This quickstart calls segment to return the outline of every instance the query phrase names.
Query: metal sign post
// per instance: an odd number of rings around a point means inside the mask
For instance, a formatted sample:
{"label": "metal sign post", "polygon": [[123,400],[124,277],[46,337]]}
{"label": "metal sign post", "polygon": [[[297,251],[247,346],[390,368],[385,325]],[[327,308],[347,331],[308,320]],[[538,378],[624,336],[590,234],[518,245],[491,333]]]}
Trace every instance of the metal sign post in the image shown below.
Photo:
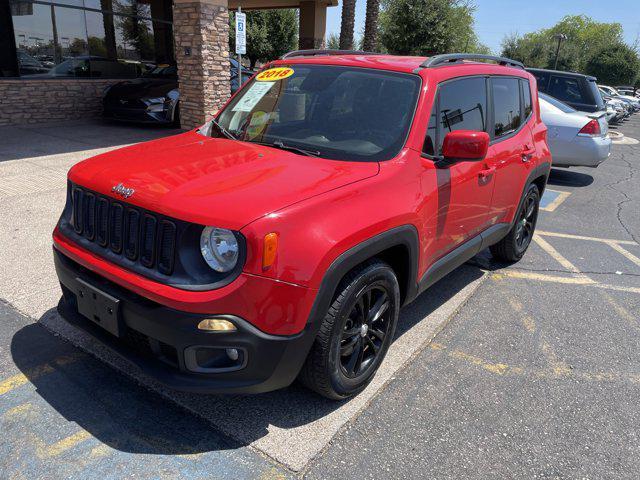
{"label": "metal sign post", "polygon": [[243,82],[242,79],[242,55],[246,53],[246,14],[241,12],[241,7],[238,7],[236,15],[236,53],[238,56],[238,69],[239,87],[241,87]]}

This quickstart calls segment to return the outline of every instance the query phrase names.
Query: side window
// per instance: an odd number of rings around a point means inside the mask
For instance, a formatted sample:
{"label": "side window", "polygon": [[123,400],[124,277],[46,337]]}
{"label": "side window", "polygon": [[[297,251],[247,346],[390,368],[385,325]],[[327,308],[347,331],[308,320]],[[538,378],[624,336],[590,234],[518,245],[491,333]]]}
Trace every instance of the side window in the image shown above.
{"label": "side window", "polygon": [[521,81],[522,86],[523,98],[523,102],[524,118],[527,119],[532,112],[532,102],[531,91],[529,81],[525,80]]}
{"label": "side window", "polygon": [[508,134],[518,129],[522,122],[521,116],[519,80],[515,78],[499,77],[495,77],[491,79],[494,108],[494,136],[497,138]]}
{"label": "side window", "polygon": [[537,83],[538,89],[540,92],[547,93],[548,91],[549,73],[543,72],[529,72],[533,74],[536,79]]}
{"label": "side window", "polygon": [[439,107],[440,117],[437,122],[441,133],[438,137],[437,152],[439,153],[446,134],[452,131],[465,130],[486,131],[487,111],[486,80],[482,78],[468,78],[445,83],[439,90]]}
{"label": "side window", "polygon": [[431,114],[423,147],[423,153],[424,153],[430,156],[435,156],[435,147],[437,139],[437,132],[436,109],[436,102],[434,102],[433,110]]}
{"label": "side window", "polygon": [[576,79],[568,77],[558,76],[553,76],[551,79],[549,94],[554,97],[565,102],[582,103],[582,96],[579,83]]}

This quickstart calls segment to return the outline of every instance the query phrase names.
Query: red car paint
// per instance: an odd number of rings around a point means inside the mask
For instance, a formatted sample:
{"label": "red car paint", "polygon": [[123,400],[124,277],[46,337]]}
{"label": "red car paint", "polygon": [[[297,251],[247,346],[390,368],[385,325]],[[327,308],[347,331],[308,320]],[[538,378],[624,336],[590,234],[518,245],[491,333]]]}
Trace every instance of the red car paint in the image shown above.
{"label": "red car paint", "polygon": [[[168,307],[188,312],[238,315],[269,334],[288,335],[302,332],[325,273],[334,260],[349,249],[396,226],[414,225],[419,235],[419,256],[416,282],[439,259],[470,238],[494,224],[512,222],[530,173],[541,163],[552,161],[546,142],[546,128],[540,119],[534,76],[521,69],[481,63],[461,63],[440,68],[418,69],[425,58],[355,55],[280,60],[269,65],[323,64],[387,70],[418,74],[422,80],[422,88],[408,138],[396,157],[382,162],[355,162],[306,157],[264,146],[208,137],[194,131],[109,152],[77,164],[68,175],[72,182],[116,199],[112,186],[122,183],[136,192],[127,202],[180,220],[241,231],[247,241],[247,254],[241,275],[229,285],[210,291],[188,291],[164,285],[115,265],[79,247],[56,230],[54,234],[54,247],[86,268],[135,293]],[[490,145],[483,161],[455,163],[445,170],[421,154],[427,127],[438,85],[451,79],[475,75],[515,76],[530,82],[534,110],[526,125],[511,137]],[[274,264],[268,269],[262,269],[263,238],[272,231],[278,234],[278,249]]]}

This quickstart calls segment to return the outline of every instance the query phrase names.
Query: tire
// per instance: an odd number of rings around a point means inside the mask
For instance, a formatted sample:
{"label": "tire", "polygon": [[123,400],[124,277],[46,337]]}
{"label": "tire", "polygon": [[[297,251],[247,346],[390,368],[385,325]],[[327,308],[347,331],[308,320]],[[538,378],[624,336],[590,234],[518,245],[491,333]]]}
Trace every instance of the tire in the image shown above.
{"label": "tire", "polygon": [[170,126],[176,128],[180,128],[180,105],[181,104],[177,103],[174,108],[173,114],[173,118],[171,123]]}
{"label": "tire", "polygon": [[537,186],[533,184],[528,187],[521,205],[516,215],[514,224],[508,234],[498,243],[489,248],[494,258],[505,262],[512,263],[519,261],[527,250],[530,244],[534,234],[538,216],[540,199],[540,194]]}
{"label": "tire", "polygon": [[335,400],[345,399],[355,395],[362,391],[372,379],[385,356],[393,337],[399,316],[400,298],[399,285],[395,274],[389,265],[379,260],[374,259],[363,264],[352,271],[343,279],[338,287],[336,295],[323,320],[316,338],[299,376],[299,380],[308,388],[327,398]]}

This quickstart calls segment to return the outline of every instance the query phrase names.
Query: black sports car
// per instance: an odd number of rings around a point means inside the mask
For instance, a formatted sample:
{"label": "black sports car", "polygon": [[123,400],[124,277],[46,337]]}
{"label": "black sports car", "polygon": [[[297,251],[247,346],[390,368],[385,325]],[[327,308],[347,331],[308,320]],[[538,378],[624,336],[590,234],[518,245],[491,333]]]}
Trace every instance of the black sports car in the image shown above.
{"label": "black sports car", "polygon": [[[158,65],[140,78],[120,82],[105,89],[103,99],[103,117],[111,119],[142,123],[155,123],[179,126],[180,122],[179,105],[179,96],[177,70],[176,65]],[[231,76],[231,90],[233,94],[239,88],[238,69],[238,62],[232,58],[230,62]],[[243,84],[253,75],[253,71],[242,68]]]}

